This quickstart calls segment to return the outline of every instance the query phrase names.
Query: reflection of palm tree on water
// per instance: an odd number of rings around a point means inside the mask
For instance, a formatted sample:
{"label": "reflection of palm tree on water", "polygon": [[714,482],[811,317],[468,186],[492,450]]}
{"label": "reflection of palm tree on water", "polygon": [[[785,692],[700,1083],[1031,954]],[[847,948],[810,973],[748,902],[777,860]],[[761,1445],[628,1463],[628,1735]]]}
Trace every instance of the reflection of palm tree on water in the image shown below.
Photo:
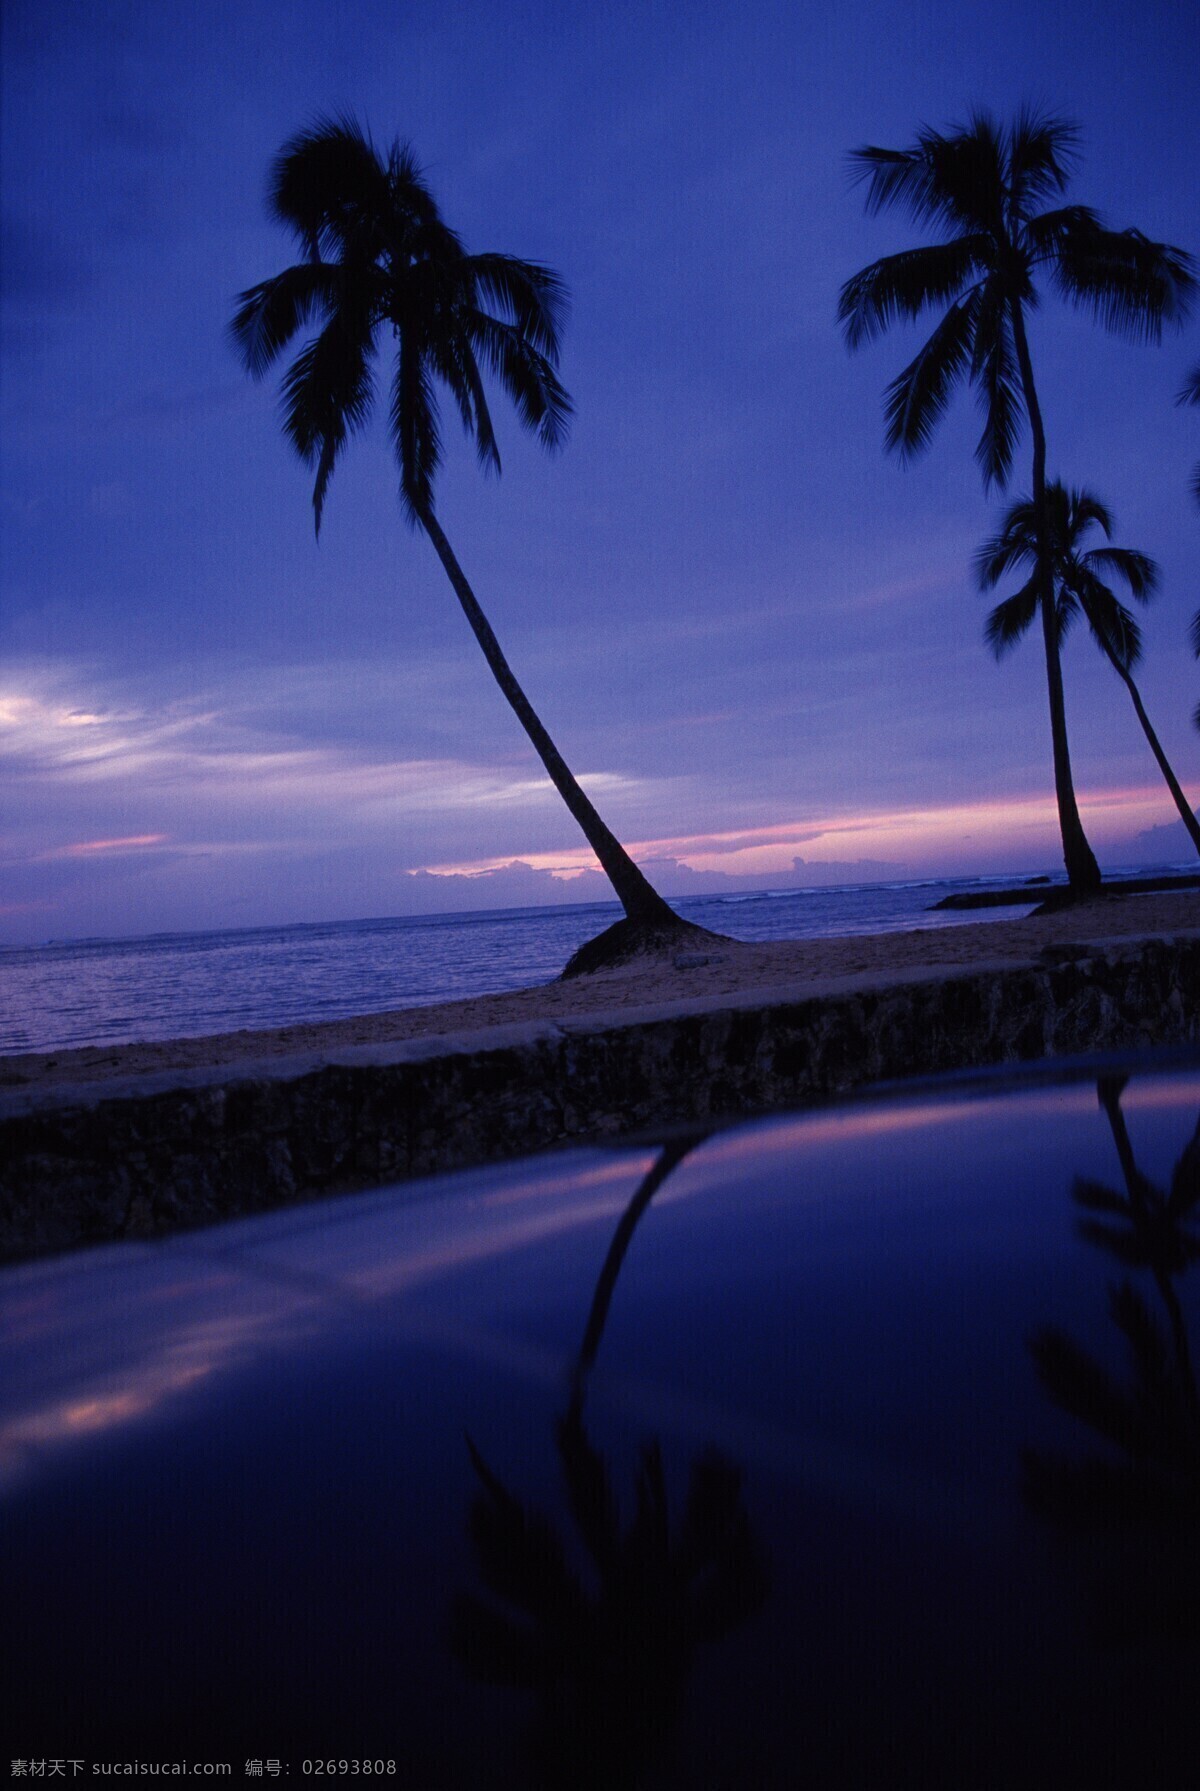
{"label": "reflection of palm tree on water", "polygon": [[1129,1278],[1110,1290],[1110,1316],[1123,1336],[1133,1373],[1126,1386],[1059,1328],[1046,1326],[1029,1340],[1041,1383],[1054,1402],[1112,1446],[1109,1451],[1080,1459],[1031,1449],[1024,1457],[1026,1498],[1035,1510],[1068,1527],[1094,1532],[1139,1529],[1150,1542],[1166,1541],[1170,1549],[1165,1573],[1137,1577],[1135,1608],[1123,1591],[1121,1617],[1126,1626],[1158,1628],[1200,1639],[1200,1394],[1176,1282],[1200,1256],[1200,1121],[1174,1168],[1169,1189],[1159,1189],[1138,1169],[1120,1101],[1126,1078],[1101,1078],[1097,1092],[1111,1129],[1125,1185],[1124,1193],[1083,1177],[1075,1181],[1071,1196],[1087,1216],[1078,1221],[1079,1235],[1131,1269],[1152,1275],[1166,1329]]}
{"label": "reflection of palm tree on water", "polygon": [[740,1469],[714,1449],[693,1461],[683,1508],[673,1532],[663,1462],[657,1439],[643,1446],[635,1479],[633,1515],[624,1527],[607,1464],[584,1430],[587,1381],[600,1344],[617,1280],[633,1233],[660,1186],[702,1139],[693,1136],[664,1147],[622,1215],[599,1276],[581,1345],[572,1369],[567,1408],[554,1425],[555,1442],[571,1521],[588,1561],[584,1575],[577,1572],[554,1525],[508,1490],[468,1437],[468,1448],[480,1485],[468,1523],[487,1598],[466,1592],[456,1599],[451,1632],[455,1654],[473,1677],[534,1693],[540,1706],[533,1747],[548,1781],[577,1785],[633,1784],[666,1745],[680,1711],[692,1658],[698,1645],[718,1639],[754,1613],[767,1595],[766,1567],[740,1497]]}

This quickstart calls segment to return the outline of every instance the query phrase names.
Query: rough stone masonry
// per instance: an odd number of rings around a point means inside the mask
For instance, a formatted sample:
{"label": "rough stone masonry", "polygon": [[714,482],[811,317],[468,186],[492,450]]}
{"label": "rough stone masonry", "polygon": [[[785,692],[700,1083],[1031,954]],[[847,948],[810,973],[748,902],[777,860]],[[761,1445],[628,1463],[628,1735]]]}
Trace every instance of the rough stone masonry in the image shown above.
{"label": "rough stone masonry", "polygon": [[281,1205],[616,1134],[696,1122],[710,1123],[797,1106],[882,1080],[1108,1050],[1200,1042],[1200,936],[1088,947],[1048,947],[1036,964],[935,975],[925,971],[831,993],[678,1004],[660,1011],[505,1027],[468,1035],[348,1048],[302,1059],[242,1059],[236,1065],[0,1094],[0,1254],[9,1258],[101,1240],[151,1236]]}

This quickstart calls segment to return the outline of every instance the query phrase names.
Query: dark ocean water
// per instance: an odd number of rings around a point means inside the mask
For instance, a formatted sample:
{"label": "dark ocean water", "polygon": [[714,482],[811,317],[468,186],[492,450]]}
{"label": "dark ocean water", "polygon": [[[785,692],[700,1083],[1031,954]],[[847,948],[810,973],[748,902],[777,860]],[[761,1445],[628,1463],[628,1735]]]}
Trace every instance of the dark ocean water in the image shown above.
{"label": "dark ocean water", "polygon": [[[0,1054],[278,1027],[499,992],[553,979],[576,948],[621,915],[615,903],[438,915],[62,943],[0,950]],[[876,883],[823,889],[693,898],[672,903],[684,917],[743,941],[839,936],[1018,917],[1030,911],[1022,906],[936,914],[930,906],[951,890],[1010,886],[1021,878]]]}

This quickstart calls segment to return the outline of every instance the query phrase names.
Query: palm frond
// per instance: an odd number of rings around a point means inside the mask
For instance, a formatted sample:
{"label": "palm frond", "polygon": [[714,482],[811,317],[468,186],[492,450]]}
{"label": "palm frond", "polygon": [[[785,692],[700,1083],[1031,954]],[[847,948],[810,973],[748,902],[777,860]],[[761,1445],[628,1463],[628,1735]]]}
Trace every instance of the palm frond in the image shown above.
{"label": "palm frond", "polygon": [[1138,550],[1106,547],[1093,550],[1081,557],[1081,565],[1093,572],[1106,572],[1119,578],[1127,587],[1131,595],[1140,602],[1147,602],[1159,590],[1159,567],[1151,557]]}
{"label": "palm frond", "polygon": [[[436,232],[438,249],[443,250],[449,246],[461,253],[461,245],[455,233],[445,224],[412,145],[399,138],[390,146],[387,163],[387,176],[389,187],[389,213],[392,221],[403,220],[413,232]],[[448,243],[441,237],[444,231],[448,239]],[[427,241],[426,253],[431,246]]]}
{"label": "palm frond", "polygon": [[431,364],[438,377],[450,391],[457,405],[466,435],[474,439],[479,462],[484,471],[502,471],[500,456],[484,385],[469,338],[456,332],[451,336],[435,338],[428,346]]}
{"label": "palm frond", "polygon": [[[1182,405],[1200,405],[1200,363],[1189,374],[1178,395],[1177,402]],[[1200,462],[1193,471],[1190,489],[1195,501],[1200,505]],[[1200,645],[1196,651],[1200,655]]]}
{"label": "palm frond", "polygon": [[373,403],[374,385],[371,364],[373,345],[369,331],[355,327],[353,318],[339,310],[330,320],[320,334],[297,355],[283,381],[284,430],[304,463],[317,468],[313,496],[315,531],[319,537],[325,495],[336,460],[348,437],[365,426]]}
{"label": "palm frond", "polygon": [[1141,1441],[1141,1429],[1133,1404],[1112,1376],[1065,1333],[1055,1327],[1045,1327],[1028,1341],[1040,1380],[1049,1396],[1058,1406],[1122,1448],[1133,1451]]}
{"label": "palm frond", "polygon": [[1108,1225],[1092,1220],[1081,1220],[1077,1226],[1077,1233],[1081,1240],[1103,1250],[1126,1268],[1142,1268],[1148,1265],[1145,1242],[1137,1228],[1127,1225]]}
{"label": "palm frond", "polygon": [[350,114],[323,116],[288,140],[271,167],[268,186],[268,212],[295,233],[313,261],[323,253],[332,258],[346,247],[348,236],[363,218],[381,218],[387,211],[387,175],[369,139]]}
{"label": "palm frond", "polygon": [[1074,551],[1083,536],[1092,525],[1098,526],[1106,537],[1111,537],[1113,522],[1112,513],[1099,497],[1084,487],[1066,489],[1058,479],[1047,487],[1047,497],[1051,504],[1058,506],[1056,513],[1059,520],[1059,533],[1064,548]]}
{"label": "palm frond", "polygon": [[1092,1212],[1104,1212],[1117,1216],[1129,1217],[1129,1199],[1106,1185],[1085,1177],[1076,1177],[1072,1185],[1072,1199],[1086,1210]]}
{"label": "palm frond", "polygon": [[1003,488],[1007,483],[1024,418],[1024,400],[1007,315],[1001,313],[985,337],[982,322],[976,333],[976,345],[986,340],[986,349],[973,376],[979,403],[984,413],[984,426],[975,450],[975,458],[983,475],[985,491],[994,485]]}
{"label": "palm frond", "polygon": [[1057,585],[1053,608],[1056,639],[1060,647],[1073,629],[1080,610],[1071,595],[1060,581]]}
{"label": "palm frond", "polygon": [[839,296],[838,319],[843,324],[846,344],[852,350],[883,333],[891,324],[900,319],[915,320],[926,307],[939,306],[961,297],[964,287],[987,266],[988,245],[982,237],[975,235],[949,242],[887,256],[869,265],[844,283]]}
{"label": "palm frond", "polygon": [[1018,235],[1019,244],[1034,265],[1052,262],[1071,233],[1103,228],[1097,212],[1088,207],[1074,204],[1042,213],[1022,220]]}
{"label": "palm frond", "polygon": [[553,270],[541,265],[505,255],[489,253],[467,257],[464,267],[464,276],[473,281],[481,307],[500,310],[502,321],[511,321],[525,339],[552,363],[556,363],[560,352],[561,332],[569,307],[569,297],[565,284]]}
{"label": "palm frond", "polygon": [[1077,124],[1067,119],[1039,113],[1023,106],[1007,133],[1007,160],[1009,172],[1010,205],[1016,217],[1026,216],[1031,208],[1064,191],[1077,163],[1081,133]]}
{"label": "palm frond", "polygon": [[926,448],[936,425],[946,410],[955,381],[969,368],[974,328],[974,294],[964,302],[952,305],[916,357],[888,387],[885,396],[885,444],[889,450],[898,452],[903,460]]}
{"label": "palm frond", "polygon": [[981,591],[991,590],[1010,569],[1027,564],[1034,566],[1037,560],[1037,514],[1031,498],[1022,498],[1011,504],[1006,511],[1000,532],[985,541],[976,552],[973,561],[978,586]]}
{"label": "palm frond", "polygon": [[1141,657],[1141,633],[1134,616],[1117,598],[1111,590],[1082,565],[1077,568],[1071,583],[1071,590],[1087,621],[1093,635],[1103,650],[1107,648],[1120,665],[1130,671]]}
{"label": "palm frond", "polygon": [[851,185],[866,185],[865,208],[869,215],[875,215],[893,206],[905,208],[918,221],[926,221],[938,213],[930,198],[930,168],[920,149],[897,151],[874,146],[864,146],[850,153],[848,160]]}
{"label": "palm frond", "polygon": [[1109,1298],[1110,1315],[1128,1343],[1141,1399],[1142,1436],[1140,1440],[1143,1449],[1161,1439],[1160,1425],[1170,1376],[1169,1356],[1165,1342],[1144,1298],[1132,1285],[1126,1282],[1110,1289]]}
{"label": "palm frond", "polygon": [[429,362],[416,335],[401,335],[393,383],[389,423],[390,434],[401,476],[400,495],[402,508],[409,523],[417,526],[426,512],[432,509],[433,480],[441,461],[439,409]]}
{"label": "palm frond", "polygon": [[561,1540],[551,1523],[540,1513],[529,1509],[505,1487],[467,1435],[467,1448],[483,1490],[472,1503],[469,1520],[472,1541],[485,1584],[492,1594],[549,1626],[566,1626],[576,1617],[584,1602],[582,1589],[566,1558]]}
{"label": "palm frond", "polygon": [[544,447],[553,450],[564,443],[574,406],[549,360],[536,349],[514,325],[504,323],[485,313],[472,311],[465,322],[472,343],[501,382],[523,425],[535,433]]}
{"label": "palm frond", "polygon": [[317,317],[327,314],[336,306],[342,289],[339,269],[323,263],[302,263],[239,294],[239,307],[228,329],[247,372],[260,379],[270,368],[297,331]]}
{"label": "palm frond", "polygon": [[976,109],[965,127],[957,127],[946,133],[921,132],[921,145],[931,170],[931,191],[938,205],[937,214],[945,225],[960,230],[978,230],[999,241],[1005,228],[1004,199],[1006,182],[1005,147],[1002,131],[988,112]]}
{"label": "palm frond", "polygon": [[1036,572],[1019,591],[996,606],[989,615],[985,627],[985,637],[995,657],[999,660],[1014,647],[1025,634],[1037,615],[1039,598],[1038,580]]}
{"label": "palm frond", "polygon": [[1113,231],[1093,222],[1080,222],[1063,230],[1051,271],[1052,280],[1064,299],[1090,312],[1106,329],[1134,340],[1160,341],[1164,325],[1180,326],[1189,315],[1197,287],[1192,257],[1171,245],[1153,242],[1138,230]]}

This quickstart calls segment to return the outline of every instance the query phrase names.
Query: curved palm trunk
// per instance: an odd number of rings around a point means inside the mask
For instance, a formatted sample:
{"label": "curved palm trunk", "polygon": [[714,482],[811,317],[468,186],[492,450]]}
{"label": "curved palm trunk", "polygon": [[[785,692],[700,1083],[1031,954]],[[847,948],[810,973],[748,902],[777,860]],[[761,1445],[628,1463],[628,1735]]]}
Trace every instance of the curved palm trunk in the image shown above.
{"label": "curved palm trunk", "polygon": [[1077,896],[1091,893],[1102,885],[1099,867],[1085,835],[1074,792],[1069,755],[1057,623],[1054,606],[1051,574],[1043,544],[1047,537],[1045,465],[1046,455],[1044,430],[1020,304],[1014,299],[1010,306],[1014,338],[1033,441],[1033,494],[1038,540],[1039,609],[1041,613],[1048,682],[1056,794],[1065,866],[1071,891]]}
{"label": "curved palm trunk", "polygon": [[1133,677],[1114,651],[1102,630],[1096,630],[1102,649],[1129,692],[1138,719],[1173,799],[1196,850],[1200,855],[1200,825],[1177,779],[1146,713]]}
{"label": "curved palm trunk", "polygon": [[678,929],[686,926],[656,891],[601,818],[564,761],[519,684],[432,510],[421,511],[421,522],[438,555],[497,683],[525,730],[556,790],[581,828],[631,921]]}
{"label": "curved palm trunk", "polygon": [[628,1248],[638,1224],[658,1190],[679,1165],[711,1135],[707,1132],[686,1136],[665,1145],[634,1193],[615,1231],[595,1289],[584,1334],[572,1372],[569,1414],[577,1418],[582,1411],[587,1379],[599,1348],[616,1285]]}

